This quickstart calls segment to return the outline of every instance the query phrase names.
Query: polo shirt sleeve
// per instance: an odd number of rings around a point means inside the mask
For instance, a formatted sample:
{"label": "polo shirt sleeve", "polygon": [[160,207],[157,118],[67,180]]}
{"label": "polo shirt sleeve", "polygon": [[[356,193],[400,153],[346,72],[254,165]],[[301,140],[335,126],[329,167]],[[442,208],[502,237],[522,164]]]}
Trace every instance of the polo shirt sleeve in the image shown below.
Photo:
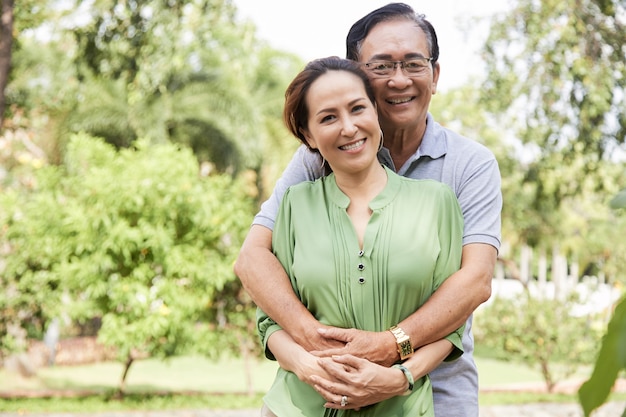
{"label": "polo shirt sleeve", "polygon": [[490,244],[499,250],[501,242],[501,212],[502,208],[501,177],[497,160],[489,152],[488,157],[481,155],[468,164],[467,170],[463,175],[464,180],[457,193],[459,203],[462,208],[465,224],[465,230],[463,244],[478,243]]}
{"label": "polo shirt sleeve", "polygon": [[257,225],[261,225],[273,230],[276,217],[283,195],[290,186],[306,181],[311,181],[321,177],[323,175],[322,160],[318,153],[310,151],[306,146],[301,145],[294,154],[291,160],[276,183],[271,196],[263,203],[260,210],[255,217],[252,224]]}

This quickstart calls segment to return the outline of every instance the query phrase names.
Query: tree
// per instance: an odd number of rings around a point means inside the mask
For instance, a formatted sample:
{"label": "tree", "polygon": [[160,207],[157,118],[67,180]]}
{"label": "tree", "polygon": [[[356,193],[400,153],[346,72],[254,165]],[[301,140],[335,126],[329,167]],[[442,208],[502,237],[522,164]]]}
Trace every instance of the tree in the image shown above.
{"label": "tree", "polygon": [[5,115],[7,102],[7,94],[6,90],[11,78],[12,73],[13,55],[14,50],[19,48],[19,34],[26,30],[37,26],[43,21],[44,15],[44,9],[38,0],[20,0],[16,5],[14,0],[2,0],[0,3],[0,133],[2,129]]}
{"label": "tree", "polygon": [[[302,63],[295,55],[276,51],[256,39],[254,25],[236,20],[236,10],[230,1],[221,0],[129,1],[108,0],[94,3],[83,0],[76,0],[51,6],[47,2],[39,6],[52,17],[43,21],[38,19],[28,23],[35,28],[38,21],[48,35],[47,40],[34,39],[35,31],[26,31],[14,56],[16,67],[9,89],[13,103],[22,108],[33,125],[42,127],[33,133],[40,147],[51,153],[49,160],[60,163],[68,134],[84,131],[104,139],[118,147],[128,147],[139,137],[158,143],[170,141],[190,146],[201,161],[208,161],[220,172],[237,172],[251,167],[260,176],[264,158],[276,159],[276,152],[265,151],[265,146],[273,141],[286,142],[286,130],[279,124],[285,85]],[[26,19],[22,14],[18,23],[24,26]]]}
{"label": "tree", "polygon": [[0,131],[2,130],[5,108],[5,89],[7,85],[11,66],[11,59],[13,40],[13,22],[14,16],[13,12],[14,6],[14,0],[1,0],[0,19]]}
{"label": "tree", "polygon": [[[502,126],[508,126],[504,133],[516,141],[518,168],[509,179],[503,174],[503,190],[505,203],[503,211],[503,232],[512,250],[527,244],[541,252],[559,252],[578,261],[583,274],[605,273],[613,279],[625,280],[620,266],[621,248],[613,248],[605,242],[614,241],[619,229],[608,226],[605,220],[615,216],[607,211],[606,202],[620,189],[626,186],[623,168],[626,136],[626,108],[625,91],[626,65],[622,58],[626,24],[624,2],[603,2],[591,0],[541,1],[519,0],[513,10],[495,17],[483,53],[487,71],[483,85],[481,103]],[[507,182],[515,188],[506,189]]]}
{"label": "tree", "polygon": [[493,152],[498,162],[501,174],[503,199],[502,223],[502,233],[509,245],[515,245],[519,240],[518,234],[521,226],[533,221],[527,217],[532,214],[528,212],[528,198],[523,187],[523,178],[524,168],[515,149],[515,144],[505,126],[500,124],[498,119],[488,112],[484,106],[476,105],[481,102],[481,89],[473,80],[464,86],[453,89],[445,93],[438,93],[432,100],[430,110],[435,116],[439,123],[483,144]]}
{"label": "tree", "polygon": [[511,361],[518,361],[538,369],[544,378],[548,392],[552,391],[557,383],[569,376],[582,364],[592,363],[599,335],[592,323],[594,318],[571,316],[571,310],[577,301],[573,298],[564,300],[533,297],[526,287],[524,292],[516,299],[495,298],[490,304],[480,309],[476,314],[474,332],[477,345],[499,359]]}
{"label": "tree", "polygon": [[513,11],[494,20],[484,53],[487,70],[484,86],[484,101],[491,111],[508,114],[508,125],[514,126],[516,135],[526,147],[527,154],[532,155],[524,180],[532,186],[531,202],[538,213],[545,217],[542,228],[549,230],[553,220],[547,214],[557,210],[563,199],[593,190],[612,193],[614,185],[607,181],[602,168],[616,162],[611,158],[626,142],[626,106],[625,93],[626,65],[623,47],[626,42],[625,3],[618,2],[586,0],[540,1],[520,0]]}
{"label": "tree", "polygon": [[[0,298],[0,324],[28,329],[31,336],[40,336],[45,323],[55,317],[68,317],[78,322],[99,318],[103,322],[97,336],[101,342],[116,349],[119,360],[125,364],[120,386],[122,393],[127,374],[134,361],[146,356],[163,358],[199,350],[200,341],[212,340],[208,346],[202,346],[202,352],[214,358],[223,353],[233,335],[246,333],[248,323],[216,319],[222,293],[236,278],[232,272],[232,264],[253,212],[248,186],[225,175],[202,177],[197,160],[189,149],[166,144],[148,146],[145,142],[137,142],[136,148],[119,151],[99,140],[80,135],[70,141],[64,167],[49,166],[40,170],[34,189],[28,193],[6,193],[2,200],[3,225],[2,241],[8,252],[3,255],[5,266],[1,278],[7,291]],[[15,348],[14,338],[0,341],[5,349]]]}
{"label": "tree", "polygon": [[285,73],[300,62],[293,56],[272,51],[254,39],[254,27],[248,24],[239,25],[235,19],[235,9],[229,1],[219,0],[188,1],[181,0],[165,3],[155,0],[140,2],[109,0],[92,9],[89,24],[73,29],[78,50],[74,58],[82,86],[83,98],[71,112],[70,131],[84,130],[105,138],[118,146],[126,146],[139,136],[157,143],[172,141],[190,146],[203,161],[210,161],[220,171],[236,172],[243,168],[259,169],[261,156],[261,136],[265,136],[267,103],[283,97]]}

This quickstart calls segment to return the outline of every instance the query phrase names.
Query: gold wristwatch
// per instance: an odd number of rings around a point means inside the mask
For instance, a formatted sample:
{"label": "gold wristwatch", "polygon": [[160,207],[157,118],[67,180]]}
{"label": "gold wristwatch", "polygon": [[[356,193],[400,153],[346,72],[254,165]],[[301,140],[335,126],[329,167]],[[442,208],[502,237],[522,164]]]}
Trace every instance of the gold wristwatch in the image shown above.
{"label": "gold wristwatch", "polygon": [[396,338],[397,348],[401,360],[405,360],[413,355],[414,351],[411,344],[409,336],[399,327],[394,325],[388,329],[394,336]]}

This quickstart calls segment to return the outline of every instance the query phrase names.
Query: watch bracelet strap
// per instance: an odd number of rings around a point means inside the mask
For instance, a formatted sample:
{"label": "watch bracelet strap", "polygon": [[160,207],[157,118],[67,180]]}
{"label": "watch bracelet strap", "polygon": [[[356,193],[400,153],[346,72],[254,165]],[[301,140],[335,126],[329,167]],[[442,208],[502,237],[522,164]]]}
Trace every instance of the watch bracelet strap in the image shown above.
{"label": "watch bracelet strap", "polygon": [[[389,327],[389,331],[393,334],[396,339],[398,348],[397,350],[400,355],[400,359],[404,360],[411,356],[414,350],[411,344],[409,336],[405,333],[403,329],[396,325]],[[406,341],[403,343],[407,345],[402,347],[400,340],[406,337]],[[407,352],[402,351],[406,350]]]}
{"label": "watch bracelet strap", "polygon": [[408,386],[407,390],[401,395],[408,395],[413,392],[414,384],[414,379],[412,374],[409,369],[404,366],[404,365],[399,364],[395,364],[391,366],[402,371],[408,382]]}

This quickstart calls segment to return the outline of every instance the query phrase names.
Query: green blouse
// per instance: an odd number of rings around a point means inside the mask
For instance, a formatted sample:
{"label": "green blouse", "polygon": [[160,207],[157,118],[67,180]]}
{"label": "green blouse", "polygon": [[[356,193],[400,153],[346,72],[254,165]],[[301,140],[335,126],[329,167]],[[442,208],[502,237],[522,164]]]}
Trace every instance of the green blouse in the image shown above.
{"label": "green blouse", "polygon": [[[282,201],[273,233],[273,250],[290,278],[295,292],[304,304],[321,323],[344,328],[354,328],[377,332],[383,331],[405,319],[423,305],[446,278],[459,269],[462,249],[463,218],[455,195],[447,185],[431,180],[416,180],[403,177],[386,168],[388,179],[386,187],[370,204],[372,215],[366,228],[362,250],[346,210],[351,200],[338,188],[333,174],[314,181],[298,184],[288,189]],[[264,398],[265,403],[278,417],[324,417],[324,399],[311,387],[298,379],[296,375],[279,368],[274,383]],[[379,416],[433,416],[432,392],[429,377],[415,381],[414,392],[408,396],[397,396],[357,412],[343,409],[338,415]],[[267,346],[268,336],[281,328],[263,312],[257,310],[257,326],[267,357],[274,359]],[[447,361],[462,355],[462,327],[447,337],[456,348]]]}

